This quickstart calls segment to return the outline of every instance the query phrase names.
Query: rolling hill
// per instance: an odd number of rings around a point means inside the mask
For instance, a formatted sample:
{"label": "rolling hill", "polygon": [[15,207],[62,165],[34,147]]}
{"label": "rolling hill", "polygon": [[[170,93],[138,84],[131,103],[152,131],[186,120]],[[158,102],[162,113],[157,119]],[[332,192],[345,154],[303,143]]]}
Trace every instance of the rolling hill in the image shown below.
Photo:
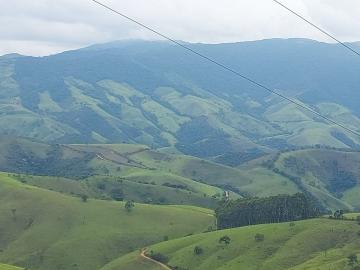
{"label": "rolling hill", "polygon": [[357,192],[360,186],[360,176],[359,171],[360,152],[356,151],[342,151],[331,149],[304,149],[306,150],[293,151],[282,153],[274,162],[273,170],[292,179],[306,190],[311,193],[326,205],[333,209],[359,209],[359,202]]}
{"label": "rolling hill", "polygon": [[[0,155],[0,170],[10,172],[21,182],[73,195],[85,195],[100,199],[133,200],[137,202],[160,204],[187,204],[215,208],[218,199],[222,197],[224,188],[221,181],[215,181],[218,177],[241,183],[246,180],[247,176],[242,174],[239,170],[191,157],[180,155],[165,154],[140,145],[49,145],[35,142],[30,140],[18,138],[2,137],[0,144],[2,151]],[[231,191],[231,197],[236,198],[242,197],[239,193]],[[203,180],[209,178],[209,183]],[[214,172],[218,172],[210,177]]]}
{"label": "rolling hill", "polygon": [[[28,137],[51,143],[128,143],[145,145],[218,161],[228,165],[235,165],[277,149],[318,144],[344,148],[359,147],[360,139],[304,111],[278,99],[189,54],[166,42],[125,41],[94,46],[47,57],[29,57],[14,55],[0,57],[0,133]],[[299,39],[281,40],[275,39],[262,41],[212,45],[202,44],[187,44],[192,48],[206,54],[231,67],[289,96],[295,100],[306,103],[315,110],[358,131],[360,122],[358,104],[360,97],[356,90],[359,83],[360,63],[337,45]]]}
{"label": "rolling hill", "polygon": [[135,203],[135,207],[129,213],[125,210],[123,202],[118,202],[89,199],[85,203],[80,199],[21,183],[4,173],[0,173],[0,262],[22,266],[31,269],[43,270],[54,269],[98,269],[118,257],[147,245],[168,239],[172,239],[208,230],[209,226],[214,226],[214,219],[211,211],[206,209],[187,206],[162,206],[148,205]]}
{"label": "rolling hill", "polygon": [[[290,223],[259,225],[200,234],[157,244],[149,247],[147,252],[150,256],[151,252],[162,254],[165,261],[175,269],[188,269],[199,270],[208,269],[217,270],[254,269],[263,270],[267,269],[292,270],[349,270],[354,268],[348,266],[348,257],[353,254],[360,255],[360,246],[359,225],[353,221],[341,221],[325,219],[315,219]],[[139,255],[139,251],[115,260],[101,270],[110,270],[121,269],[125,270],[136,269],[146,269],[157,270],[156,265],[148,268],[140,268],[144,261]],[[230,244],[220,243],[219,238],[227,235],[230,239]],[[202,252],[194,253],[195,247]]]}
{"label": "rolling hill", "polygon": [[50,145],[20,138],[3,137],[0,141],[0,170],[14,173],[17,180],[36,186],[72,195],[86,195],[93,198],[111,200],[134,200],[141,203],[162,204],[186,204],[211,208],[216,207],[217,201],[222,198],[224,190],[230,191],[230,198],[235,199],[242,197],[263,197],[281,194],[293,194],[299,192],[308,192],[325,208],[333,210],[340,209],[359,209],[360,205],[356,195],[359,188],[360,178],[358,165],[360,157],[359,151],[322,148],[309,148],[301,150],[285,151],[264,156],[245,163],[237,167],[230,167],[198,158],[151,149],[146,146],[124,144]]}

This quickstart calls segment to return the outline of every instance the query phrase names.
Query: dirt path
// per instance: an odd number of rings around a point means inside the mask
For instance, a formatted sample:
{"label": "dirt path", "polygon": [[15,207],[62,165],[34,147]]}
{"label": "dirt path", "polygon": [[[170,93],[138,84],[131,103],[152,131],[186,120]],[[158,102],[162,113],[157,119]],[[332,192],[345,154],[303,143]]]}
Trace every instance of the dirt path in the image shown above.
{"label": "dirt path", "polygon": [[146,253],[147,249],[146,248],[142,250],[140,256],[146,260],[150,261],[156,264],[162,268],[166,270],[173,270],[170,268],[166,265],[151,258],[147,256],[146,257]]}

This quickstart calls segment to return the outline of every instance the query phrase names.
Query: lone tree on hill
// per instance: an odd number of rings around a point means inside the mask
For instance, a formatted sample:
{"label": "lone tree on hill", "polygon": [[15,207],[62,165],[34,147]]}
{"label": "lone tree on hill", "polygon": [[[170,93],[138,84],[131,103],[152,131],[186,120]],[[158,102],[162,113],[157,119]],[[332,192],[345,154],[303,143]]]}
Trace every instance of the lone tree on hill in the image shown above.
{"label": "lone tree on hill", "polygon": [[127,201],[125,204],[125,208],[127,212],[131,212],[134,207],[135,207],[135,205],[133,201]]}
{"label": "lone tree on hill", "polygon": [[230,244],[231,240],[232,239],[228,236],[226,235],[224,236],[219,239],[219,243],[223,243],[227,245]]}

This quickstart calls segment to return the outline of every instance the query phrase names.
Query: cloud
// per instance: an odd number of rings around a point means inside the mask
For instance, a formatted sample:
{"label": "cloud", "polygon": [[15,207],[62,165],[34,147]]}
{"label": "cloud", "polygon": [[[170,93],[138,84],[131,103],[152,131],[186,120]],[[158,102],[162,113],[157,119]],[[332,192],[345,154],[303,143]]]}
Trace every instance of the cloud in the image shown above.
{"label": "cloud", "polygon": [[[194,42],[219,43],[280,37],[281,38],[300,37],[309,38],[325,41],[331,41],[327,37],[303,22],[270,0],[195,0],[133,0],[129,1],[103,0],[103,2],[128,15],[154,28],[175,39]],[[97,5],[90,0],[39,0],[35,1],[17,0],[7,1],[1,0],[0,21],[0,54],[15,52],[33,55],[45,55],[98,43],[131,38],[160,39],[152,33],[145,30]],[[324,0],[281,0],[287,5],[300,13],[339,38],[346,41],[360,40],[360,22],[357,17],[360,12],[360,3],[356,0],[344,0],[340,1]]]}

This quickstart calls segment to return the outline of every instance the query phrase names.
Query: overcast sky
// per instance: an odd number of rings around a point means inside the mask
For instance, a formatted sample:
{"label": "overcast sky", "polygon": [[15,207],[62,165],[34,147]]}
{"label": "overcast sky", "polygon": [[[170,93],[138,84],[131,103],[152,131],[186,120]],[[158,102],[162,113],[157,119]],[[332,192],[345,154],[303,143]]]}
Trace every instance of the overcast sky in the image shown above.
{"label": "overcast sky", "polygon": [[[331,40],[311,27],[270,0],[98,0],[154,28],[175,39],[193,42],[213,43],[263,39],[268,38],[281,38],[302,37],[325,41]],[[96,43],[102,43],[115,40],[136,38],[149,39],[160,39],[153,34],[146,31],[97,5],[90,0],[0,0],[0,55],[15,52],[28,55],[47,55]],[[344,41],[360,41],[360,0],[281,0],[282,2]]]}

